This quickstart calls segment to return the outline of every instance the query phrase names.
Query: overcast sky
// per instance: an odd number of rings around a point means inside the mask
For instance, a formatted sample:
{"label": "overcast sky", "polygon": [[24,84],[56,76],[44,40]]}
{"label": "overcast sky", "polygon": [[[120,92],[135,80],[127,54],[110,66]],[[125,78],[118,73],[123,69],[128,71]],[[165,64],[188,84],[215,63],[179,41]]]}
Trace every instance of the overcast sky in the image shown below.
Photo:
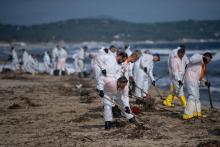
{"label": "overcast sky", "polygon": [[0,22],[10,24],[22,24],[27,25],[45,23],[53,21],[63,20],[75,18],[83,18],[94,17],[107,16],[115,18],[132,22],[156,22],[169,21],[184,20],[193,19],[197,20],[212,19],[220,19],[220,0],[0,0]]}

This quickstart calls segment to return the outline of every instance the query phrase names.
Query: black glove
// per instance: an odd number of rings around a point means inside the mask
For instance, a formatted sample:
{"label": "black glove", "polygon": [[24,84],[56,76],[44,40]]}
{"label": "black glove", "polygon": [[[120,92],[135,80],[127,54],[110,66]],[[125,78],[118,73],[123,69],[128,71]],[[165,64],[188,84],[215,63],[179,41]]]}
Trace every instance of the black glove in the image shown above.
{"label": "black glove", "polygon": [[105,77],[107,74],[107,73],[105,69],[104,70],[103,68],[102,73]]}
{"label": "black glove", "polygon": [[106,47],[104,50],[106,54],[108,53],[108,49]]}
{"label": "black glove", "polygon": [[155,81],[152,81],[152,85],[155,86]]}
{"label": "black glove", "polygon": [[208,61],[206,57],[203,57],[203,62],[206,64]]}
{"label": "black glove", "polygon": [[99,91],[99,96],[102,97],[104,97],[104,91],[102,90]]}
{"label": "black glove", "polygon": [[147,73],[147,67],[145,67],[144,70],[145,73]]}
{"label": "black glove", "polygon": [[209,82],[205,82],[205,85],[209,87],[211,86],[211,83]]}
{"label": "black glove", "polygon": [[180,86],[184,85],[183,84],[181,80],[178,81],[179,85]]}
{"label": "black glove", "polygon": [[187,69],[188,65],[187,63],[185,66],[185,69]]}
{"label": "black glove", "polygon": [[128,106],[126,107],[125,108],[125,112],[129,114],[130,114],[130,110]]}

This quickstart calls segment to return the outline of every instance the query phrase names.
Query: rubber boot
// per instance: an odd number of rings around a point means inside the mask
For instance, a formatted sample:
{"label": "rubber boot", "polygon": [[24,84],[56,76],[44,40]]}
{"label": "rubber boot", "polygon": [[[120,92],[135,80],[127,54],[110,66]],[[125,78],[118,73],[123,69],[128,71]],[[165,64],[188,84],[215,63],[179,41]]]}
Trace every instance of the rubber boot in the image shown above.
{"label": "rubber boot", "polygon": [[187,103],[186,100],[185,96],[180,96],[181,105],[185,108]]}
{"label": "rubber boot", "polygon": [[137,106],[138,105],[142,104],[142,102],[141,98],[137,98],[136,101]]}
{"label": "rubber boot", "polygon": [[202,117],[202,113],[200,112],[194,112],[193,115],[195,117]]}
{"label": "rubber boot", "polygon": [[190,119],[194,117],[194,115],[191,115],[184,113],[182,118],[185,120],[186,120]]}
{"label": "rubber boot", "polygon": [[173,94],[169,94],[165,100],[163,102],[164,105],[170,107],[175,106],[173,105],[174,95]]}
{"label": "rubber boot", "polygon": [[133,117],[129,119],[129,123],[131,123],[137,125],[138,123],[135,118],[136,117]]}
{"label": "rubber boot", "polygon": [[105,130],[109,130],[111,127],[111,121],[105,121]]}

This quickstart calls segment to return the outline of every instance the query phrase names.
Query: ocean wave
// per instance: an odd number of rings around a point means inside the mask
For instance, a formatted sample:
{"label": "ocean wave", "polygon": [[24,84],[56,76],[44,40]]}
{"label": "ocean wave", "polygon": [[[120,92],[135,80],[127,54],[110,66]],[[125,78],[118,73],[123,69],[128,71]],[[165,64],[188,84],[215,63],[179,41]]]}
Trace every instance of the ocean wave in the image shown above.
{"label": "ocean wave", "polygon": [[[163,55],[167,55],[171,53],[170,52],[173,50],[171,49],[166,48],[168,49],[165,48],[161,49],[162,48],[147,48],[149,49],[145,48],[147,49],[140,49],[142,50],[146,50],[150,52],[151,54],[158,53]],[[218,53],[219,55],[219,50],[217,49],[200,50],[192,50],[188,49],[187,51],[186,49],[186,54],[189,55],[195,54],[196,53],[201,54],[205,52],[210,52],[214,54]]]}

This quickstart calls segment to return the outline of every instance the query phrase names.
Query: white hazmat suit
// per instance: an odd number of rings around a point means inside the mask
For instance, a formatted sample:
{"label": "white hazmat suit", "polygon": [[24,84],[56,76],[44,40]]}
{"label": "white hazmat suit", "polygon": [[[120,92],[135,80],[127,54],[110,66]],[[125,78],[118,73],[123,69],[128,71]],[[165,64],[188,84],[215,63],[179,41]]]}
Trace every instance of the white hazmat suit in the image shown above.
{"label": "white hazmat suit", "polygon": [[188,119],[193,117],[194,116],[201,116],[201,104],[199,98],[200,100],[199,89],[200,82],[202,79],[202,72],[204,72],[205,65],[203,62],[203,56],[199,54],[195,54],[190,58],[188,68],[186,72],[185,81],[188,93],[188,100],[184,115],[183,114],[183,119]]}
{"label": "white hazmat suit", "polygon": [[[154,81],[153,70],[154,63],[153,62],[153,56],[149,54],[144,54],[134,63],[133,72],[133,77],[136,84],[135,92],[135,96],[139,98],[142,98],[147,95],[145,94],[148,93],[149,85],[149,81]],[[147,68],[147,74],[144,70],[144,68]]]}
{"label": "white hazmat suit", "polygon": [[51,72],[51,67],[50,58],[47,52],[44,52],[44,56],[43,60],[44,62],[45,72],[50,74]]}
{"label": "white hazmat suit", "polygon": [[181,81],[183,84],[183,80],[186,66],[189,62],[189,61],[186,55],[183,56],[181,60],[179,56],[178,55],[178,50],[181,48],[176,48],[178,49],[174,49],[169,55],[168,60],[168,67],[170,79],[171,83],[170,88],[171,89],[169,94],[166,99],[166,100],[163,101],[163,104],[167,106],[173,106],[173,104],[172,104],[175,97],[176,96],[178,96],[180,98],[181,102],[184,107],[186,106],[186,100],[185,98],[183,89],[183,85],[179,85],[179,82],[177,81]]}
{"label": "white hazmat suit", "polygon": [[54,49],[53,47],[52,54],[52,65],[53,69],[56,69],[57,68],[58,54],[58,49],[56,46]]}
{"label": "white hazmat suit", "polygon": [[16,51],[15,50],[14,48],[12,51],[12,68],[14,71],[18,69],[19,69],[19,62]]}
{"label": "white hazmat suit", "polygon": [[59,75],[61,75],[61,71],[65,71],[65,66],[66,62],[67,54],[66,50],[64,48],[60,48],[58,51],[58,59],[57,68],[60,72]]}
{"label": "white hazmat suit", "polygon": [[[125,88],[122,90],[118,90],[117,87],[117,80],[113,77],[105,77],[101,79],[103,80],[98,81],[100,82],[100,90],[104,90],[104,94],[109,97],[112,98],[114,98],[115,103],[116,103],[122,107],[122,108],[129,107],[130,110],[130,107],[128,93],[128,88],[126,85]],[[107,121],[111,121],[113,120],[112,109],[112,105],[114,105],[114,104],[105,98],[102,98],[102,100],[104,107],[104,120]],[[130,119],[134,117],[132,114],[129,114],[122,111],[122,115],[124,116],[128,119]]]}

